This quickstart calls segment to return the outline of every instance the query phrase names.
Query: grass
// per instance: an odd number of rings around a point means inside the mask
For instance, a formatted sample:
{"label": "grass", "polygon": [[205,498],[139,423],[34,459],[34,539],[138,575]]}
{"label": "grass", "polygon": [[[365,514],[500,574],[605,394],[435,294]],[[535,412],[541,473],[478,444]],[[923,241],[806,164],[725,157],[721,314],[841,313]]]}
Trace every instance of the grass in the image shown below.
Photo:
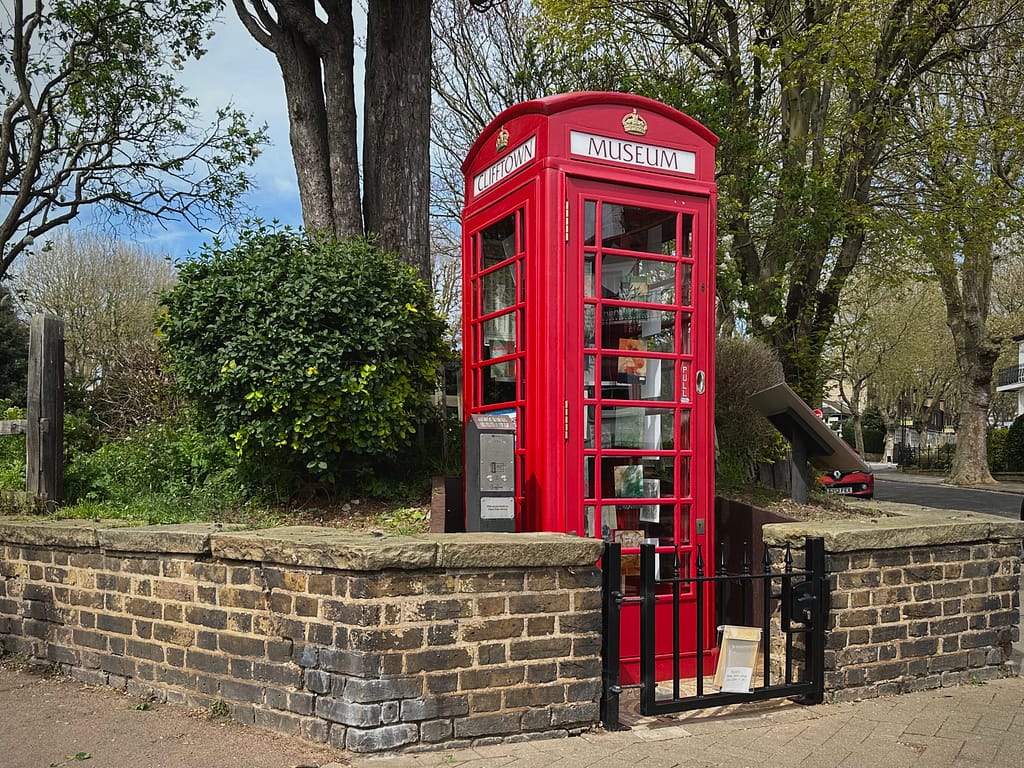
{"label": "grass", "polygon": [[170,524],[190,522],[209,522],[236,523],[255,528],[262,528],[285,524],[289,521],[284,511],[254,502],[221,506],[208,503],[193,504],[191,499],[153,493],[139,496],[130,502],[85,500],[73,505],[60,507],[54,515],[61,518],[122,520],[135,522],[141,525]]}
{"label": "grass", "polygon": [[[202,430],[187,417],[165,422],[149,424],[114,439],[83,427],[85,417],[64,421],[77,427],[65,429],[66,463],[64,483],[66,504],[55,510],[19,490],[25,487],[25,437],[0,438],[0,515],[30,515],[93,520],[118,520],[142,525],[213,522],[261,528],[292,524],[323,525],[351,530],[398,535],[420,534],[428,529],[429,481],[423,468],[413,470],[408,462],[392,461],[373,465],[361,460],[345,467],[344,478],[330,486],[296,475],[294,471],[256,463],[242,465],[228,438]],[[0,402],[0,415],[9,415]]]}
{"label": "grass", "polygon": [[230,716],[230,707],[222,700],[217,700],[212,703],[209,708],[209,713],[210,719],[222,719]]}
{"label": "grass", "polygon": [[425,509],[413,507],[403,507],[391,511],[380,513],[377,518],[381,527],[395,535],[413,535],[426,532],[429,527],[429,514]]}
{"label": "grass", "polygon": [[118,520],[144,525],[208,522],[235,524],[254,529],[288,525],[320,525],[359,532],[404,536],[425,533],[429,528],[428,506],[396,506],[382,502],[351,500],[313,506],[297,506],[290,504],[267,504],[254,501],[220,507],[209,505],[189,505],[188,500],[155,494],[141,496],[129,503],[106,501],[85,501],[49,512],[42,501],[27,494],[0,491],[0,516],[30,516],[42,519]]}

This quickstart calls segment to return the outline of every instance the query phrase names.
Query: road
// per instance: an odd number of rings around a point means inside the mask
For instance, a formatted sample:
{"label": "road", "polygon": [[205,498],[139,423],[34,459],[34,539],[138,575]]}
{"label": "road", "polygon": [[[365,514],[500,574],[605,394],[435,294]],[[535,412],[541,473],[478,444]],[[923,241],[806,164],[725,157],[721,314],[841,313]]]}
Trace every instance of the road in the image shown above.
{"label": "road", "polygon": [[1000,484],[1000,490],[989,490],[955,487],[944,484],[941,477],[904,474],[892,468],[876,465],[874,469],[875,475],[875,500],[914,504],[944,509],[965,510],[993,514],[1014,519],[1020,519],[1024,502],[1024,488],[1019,484]]}

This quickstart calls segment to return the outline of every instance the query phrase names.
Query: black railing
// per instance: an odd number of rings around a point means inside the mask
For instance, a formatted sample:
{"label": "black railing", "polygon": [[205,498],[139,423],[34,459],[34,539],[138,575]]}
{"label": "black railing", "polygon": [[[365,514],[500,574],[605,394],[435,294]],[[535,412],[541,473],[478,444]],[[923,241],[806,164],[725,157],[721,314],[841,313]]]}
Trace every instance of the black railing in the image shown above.
{"label": "black railing", "polygon": [[1024,364],[1001,369],[998,374],[998,386],[1000,387],[1018,384],[1024,384]]}
{"label": "black railing", "polygon": [[922,470],[946,471],[951,468],[956,448],[955,442],[942,445],[923,448],[898,443],[893,447],[897,464],[901,467],[911,467]]}
{"label": "black railing", "polygon": [[[824,646],[830,595],[823,539],[808,537],[805,544],[804,568],[796,568],[788,544],[780,568],[773,566],[766,546],[761,573],[754,573],[748,557],[744,557],[743,574],[725,574],[724,559],[714,575],[705,575],[705,563],[698,547],[694,577],[658,578],[655,569],[655,546],[642,545],[640,555],[641,606],[640,647],[640,713],[647,716],[776,698],[794,698],[805,704],[821,703],[824,696]],[[742,617],[748,623],[754,614],[754,592],[760,592],[762,685],[743,692],[705,692],[705,674],[711,671],[716,652],[705,648],[705,606],[711,585],[717,585],[719,599],[728,585],[737,585],[743,598]],[[604,691],[601,702],[601,718],[607,728],[619,729],[619,618],[623,595],[619,590],[620,546],[608,544],[603,561],[604,583]],[[664,585],[670,589],[673,658],[670,696],[665,697],[658,689],[656,676],[655,639],[659,629],[654,611],[658,599],[665,600]],[[681,696],[682,632],[680,625],[681,599],[695,600],[695,626],[685,628],[696,637],[695,676],[696,695]],[[782,679],[772,684],[772,628],[784,638],[784,663]],[[776,606],[780,616],[774,617]]]}

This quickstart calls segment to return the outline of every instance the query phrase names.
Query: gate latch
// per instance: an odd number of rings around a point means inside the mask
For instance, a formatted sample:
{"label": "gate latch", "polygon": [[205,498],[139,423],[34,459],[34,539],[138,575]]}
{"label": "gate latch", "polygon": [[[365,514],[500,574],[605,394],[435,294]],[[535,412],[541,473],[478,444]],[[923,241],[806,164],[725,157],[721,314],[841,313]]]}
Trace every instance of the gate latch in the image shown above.
{"label": "gate latch", "polygon": [[791,621],[803,624],[812,624],[815,606],[817,601],[813,581],[804,581],[792,587],[790,596],[789,615]]}

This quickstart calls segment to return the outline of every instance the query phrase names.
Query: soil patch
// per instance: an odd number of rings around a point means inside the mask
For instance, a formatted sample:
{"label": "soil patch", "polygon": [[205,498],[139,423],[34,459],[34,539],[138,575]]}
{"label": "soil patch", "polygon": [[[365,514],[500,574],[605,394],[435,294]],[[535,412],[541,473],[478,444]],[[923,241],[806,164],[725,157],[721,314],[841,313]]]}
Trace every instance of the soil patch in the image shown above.
{"label": "soil patch", "polygon": [[9,657],[0,659],[0,743],[0,763],[7,768],[61,768],[81,765],[96,768],[125,768],[130,765],[151,768],[342,768],[349,765],[349,756],[342,751],[214,716],[207,710],[189,709],[128,696],[110,688],[85,685],[54,674],[50,668],[26,664],[23,660]]}

